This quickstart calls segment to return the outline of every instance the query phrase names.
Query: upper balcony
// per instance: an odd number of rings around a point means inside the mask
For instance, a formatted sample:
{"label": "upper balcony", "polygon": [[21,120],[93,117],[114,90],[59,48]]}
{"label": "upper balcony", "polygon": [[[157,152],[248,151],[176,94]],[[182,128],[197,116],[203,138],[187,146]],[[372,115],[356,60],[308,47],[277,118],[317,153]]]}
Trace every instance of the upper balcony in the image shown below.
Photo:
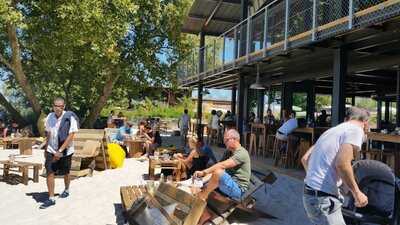
{"label": "upper balcony", "polygon": [[[290,50],[294,49],[344,34],[357,29],[384,22],[400,15],[400,0],[280,0],[276,0],[263,7],[246,19],[230,28],[220,35],[214,38],[202,48],[192,49],[180,66],[178,76],[181,86],[194,86],[199,80],[214,79],[218,75],[234,69],[278,55],[283,55]],[[241,12],[232,11],[236,14]]]}

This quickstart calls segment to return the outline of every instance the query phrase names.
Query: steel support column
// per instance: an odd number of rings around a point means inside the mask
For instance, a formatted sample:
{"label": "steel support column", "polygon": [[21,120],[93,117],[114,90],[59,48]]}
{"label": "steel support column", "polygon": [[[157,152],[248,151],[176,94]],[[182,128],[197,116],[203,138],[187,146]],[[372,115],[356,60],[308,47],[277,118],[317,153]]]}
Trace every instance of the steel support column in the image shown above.
{"label": "steel support column", "polygon": [[386,124],[389,123],[389,113],[390,105],[390,101],[386,99],[385,102],[385,113],[384,118],[385,116],[385,122]]}
{"label": "steel support column", "polygon": [[236,100],[237,96],[236,98],[237,87],[235,86],[232,87],[231,103],[231,110],[232,114],[234,114],[235,116],[236,112]]}
{"label": "steel support column", "polygon": [[[247,42],[246,43],[247,38],[246,35],[247,31],[247,27],[242,25],[243,26],[239,26],[240,32],[239,48],[239,55],[237,56],[244,56],[246,52]],[[241,21],[245,20],[248,16],[248,11],[249,1],[247,0],[241,0]]]}
{"label": "steel support column", "polygon": [[377,128],[380,129],[382,128],[382,95],[380,94],[378,94],[377,99]]}
{"label": "steel support column", "polygon": [[332,110],[331,115],[332,113],[332,126],[335,126],[344,121],[345,114],[345,104],[346,100],[345,85],[345,79],[347,72],[348,57],[347,52],[343,47],[334,50],[333,77]]}
{"label": "steel support column", "polygon": [[400,113],[397,112],[400,112],[400,68],[397,68],[397,77],[396,94],[396,127],[400,127]]}
{"label": "steel support column", "polygon": [[[198,123],[197,130],[197,135],[199,139],[202,139],[203,137],[203,132],[201,124],[202,124],[202,106],[203,98],[202,94],[203,90],[203,85],[200,79],[198,82],[198,92],[197,111],[197,125]],[[205,39],[205,35],[202,31],[200,34],[200,43],[199,50],[200,48],[199,57],[199,73],[202,73],[204,70],[204,53]]]}
{"label": "steel support column", "polygon": [[238,102],[237,107],[236,126],[239,133],[242,134],[243,130],[244,113],[246,110],[246,108],[244,104],[245,100],[245,89],[246,91],[245,84],[245,79],[243,74],[239,75],[238,86]]}
{"label": "steel support column", "polygon": [[[281,113],[283,109],[288,110],[292,110],[293,100],[293,86],[291,82],[285,82],[282,84],[281,99]],[[282,112],[281,114],[281,118],[283,118]]]}
{"label": "steel support column", "polygon": [[315,102],[316,98],[314,81],[313,80],[309,80],[304,83],[306,83],[307,97],[307,112],[306,116],[308,120],[309,119],[313,121],[315,120],[314,116],[315,112]]}

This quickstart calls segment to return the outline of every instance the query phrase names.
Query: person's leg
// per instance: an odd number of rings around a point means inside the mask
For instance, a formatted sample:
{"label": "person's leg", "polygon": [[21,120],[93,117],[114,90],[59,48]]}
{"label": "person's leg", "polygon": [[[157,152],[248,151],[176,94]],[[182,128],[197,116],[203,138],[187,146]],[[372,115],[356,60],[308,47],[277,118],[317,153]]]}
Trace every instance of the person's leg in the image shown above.
{"label": "person's leg", "polygon": [[339,200],[333,197],[318,197],[307,195],[303,195],[303,203],[308,217],[313,224],[324,225],[346,225],[341,211],[341,204]]}
{"label": "person's leg", "polygon": [[60,172],[64,175],[64,182],[65,188],[61,195],[60,196],[61,198],[65,198],[69,196],[70,180],[70,171],[71,167],[72,155],[70,155],[68,156],[63,157],[60,159],[60,163],[62,168],[60,168]]}
{"label": "person's leg", "polygon": [[211,177],[206,186],[198,195],[199,198],[205,200],[208,198],[209,194],[217,188],[219,187],[220,179],[220,177],[226,172],[222,169],[218,169],[213,172]]}
{"label": "person's leg", "polygon": [[47,183],[48,192],[49,198],[54,198],[55,181],[54,180],[55,176],[54,172],[48,172],[47,175],[46,179]]}
{"label": "person's leg", "polygon": [[70,176],[71,175],[68,174],[64,175],[64,178],[65,190],[69,190],[70,184]]}

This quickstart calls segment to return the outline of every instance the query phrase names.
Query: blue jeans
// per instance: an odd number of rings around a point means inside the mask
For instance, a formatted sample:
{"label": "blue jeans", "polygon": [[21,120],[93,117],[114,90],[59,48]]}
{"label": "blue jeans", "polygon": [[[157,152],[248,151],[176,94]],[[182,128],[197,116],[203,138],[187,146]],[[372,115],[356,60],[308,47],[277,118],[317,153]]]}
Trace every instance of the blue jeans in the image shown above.
{"label": "blue jeans", "polygon": [[337,198],[328,196],[329,197],[318,197],[310,195],[304,194],[303,197],[303,201],[304,207],[308,217],[313,224],[318,225],[346,225],[341,210],[342,206],[342,202]]}
{"label": "blue jeans", "polygon": [[228,173],[224,172],[220,178],[219,181],[219,190],[226,195],[236,200],[240,200],[240,199],[242,195],[242,191],[237,183],[232,178]]}

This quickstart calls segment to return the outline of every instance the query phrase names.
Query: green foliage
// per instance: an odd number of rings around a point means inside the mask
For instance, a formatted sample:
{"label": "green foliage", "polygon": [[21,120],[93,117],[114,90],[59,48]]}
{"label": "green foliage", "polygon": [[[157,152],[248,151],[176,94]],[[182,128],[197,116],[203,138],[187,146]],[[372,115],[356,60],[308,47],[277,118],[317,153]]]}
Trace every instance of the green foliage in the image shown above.
{"label": "green foliage", "polygon": [[[116,79],[111,96],[107,101],[108,105],[113,105],[128,97],[134,98],[142,94],[143,89],[149,86],[156,87],[169,87],[176,88],[175,72],[177,63],[192,43],[191,39],[180,33],[180,28],[192,0],[113,0],[31,1],[25,0],[19,1],[18,6],[13,5],[11,0],[0,0],[0,54],[10,61],[10,46],[5,25],[7,21],[17,26],[19,43],[20,43],[23,67],[28,80],[45,111],[49,112],[52,100],[56,95],[65,97],[69,108],[75,111],[83,118],[87,116],[103,94],[103,90],[107,80],[111,77]],[[13,73],[0,62],[0,71],[4,69],[6,73],[1,73],[11,96],[19,102],[26,102]],[[23,108],[29,104],[21,104]]]}
{"label": "green foliage", "polygon": [[137,105],[137,107],[133,110],[118,110],[118,108],[110,108],[103,110],[102,115],[104,116],[108,115],[111,110],[118,112],[119,111],[123,112],[124,115],[130,119],[137,119],[150,117],[171,118],[178,118],[183,114],[184,109],[188,109],[190,117],[193,117],[194,115],[193,109],[195,108],[193,101],[188,97],[184,97],[180,103],[173,107],[169,106],[165,103],[161,102],[155,102],[147,98],[143,101]]}

